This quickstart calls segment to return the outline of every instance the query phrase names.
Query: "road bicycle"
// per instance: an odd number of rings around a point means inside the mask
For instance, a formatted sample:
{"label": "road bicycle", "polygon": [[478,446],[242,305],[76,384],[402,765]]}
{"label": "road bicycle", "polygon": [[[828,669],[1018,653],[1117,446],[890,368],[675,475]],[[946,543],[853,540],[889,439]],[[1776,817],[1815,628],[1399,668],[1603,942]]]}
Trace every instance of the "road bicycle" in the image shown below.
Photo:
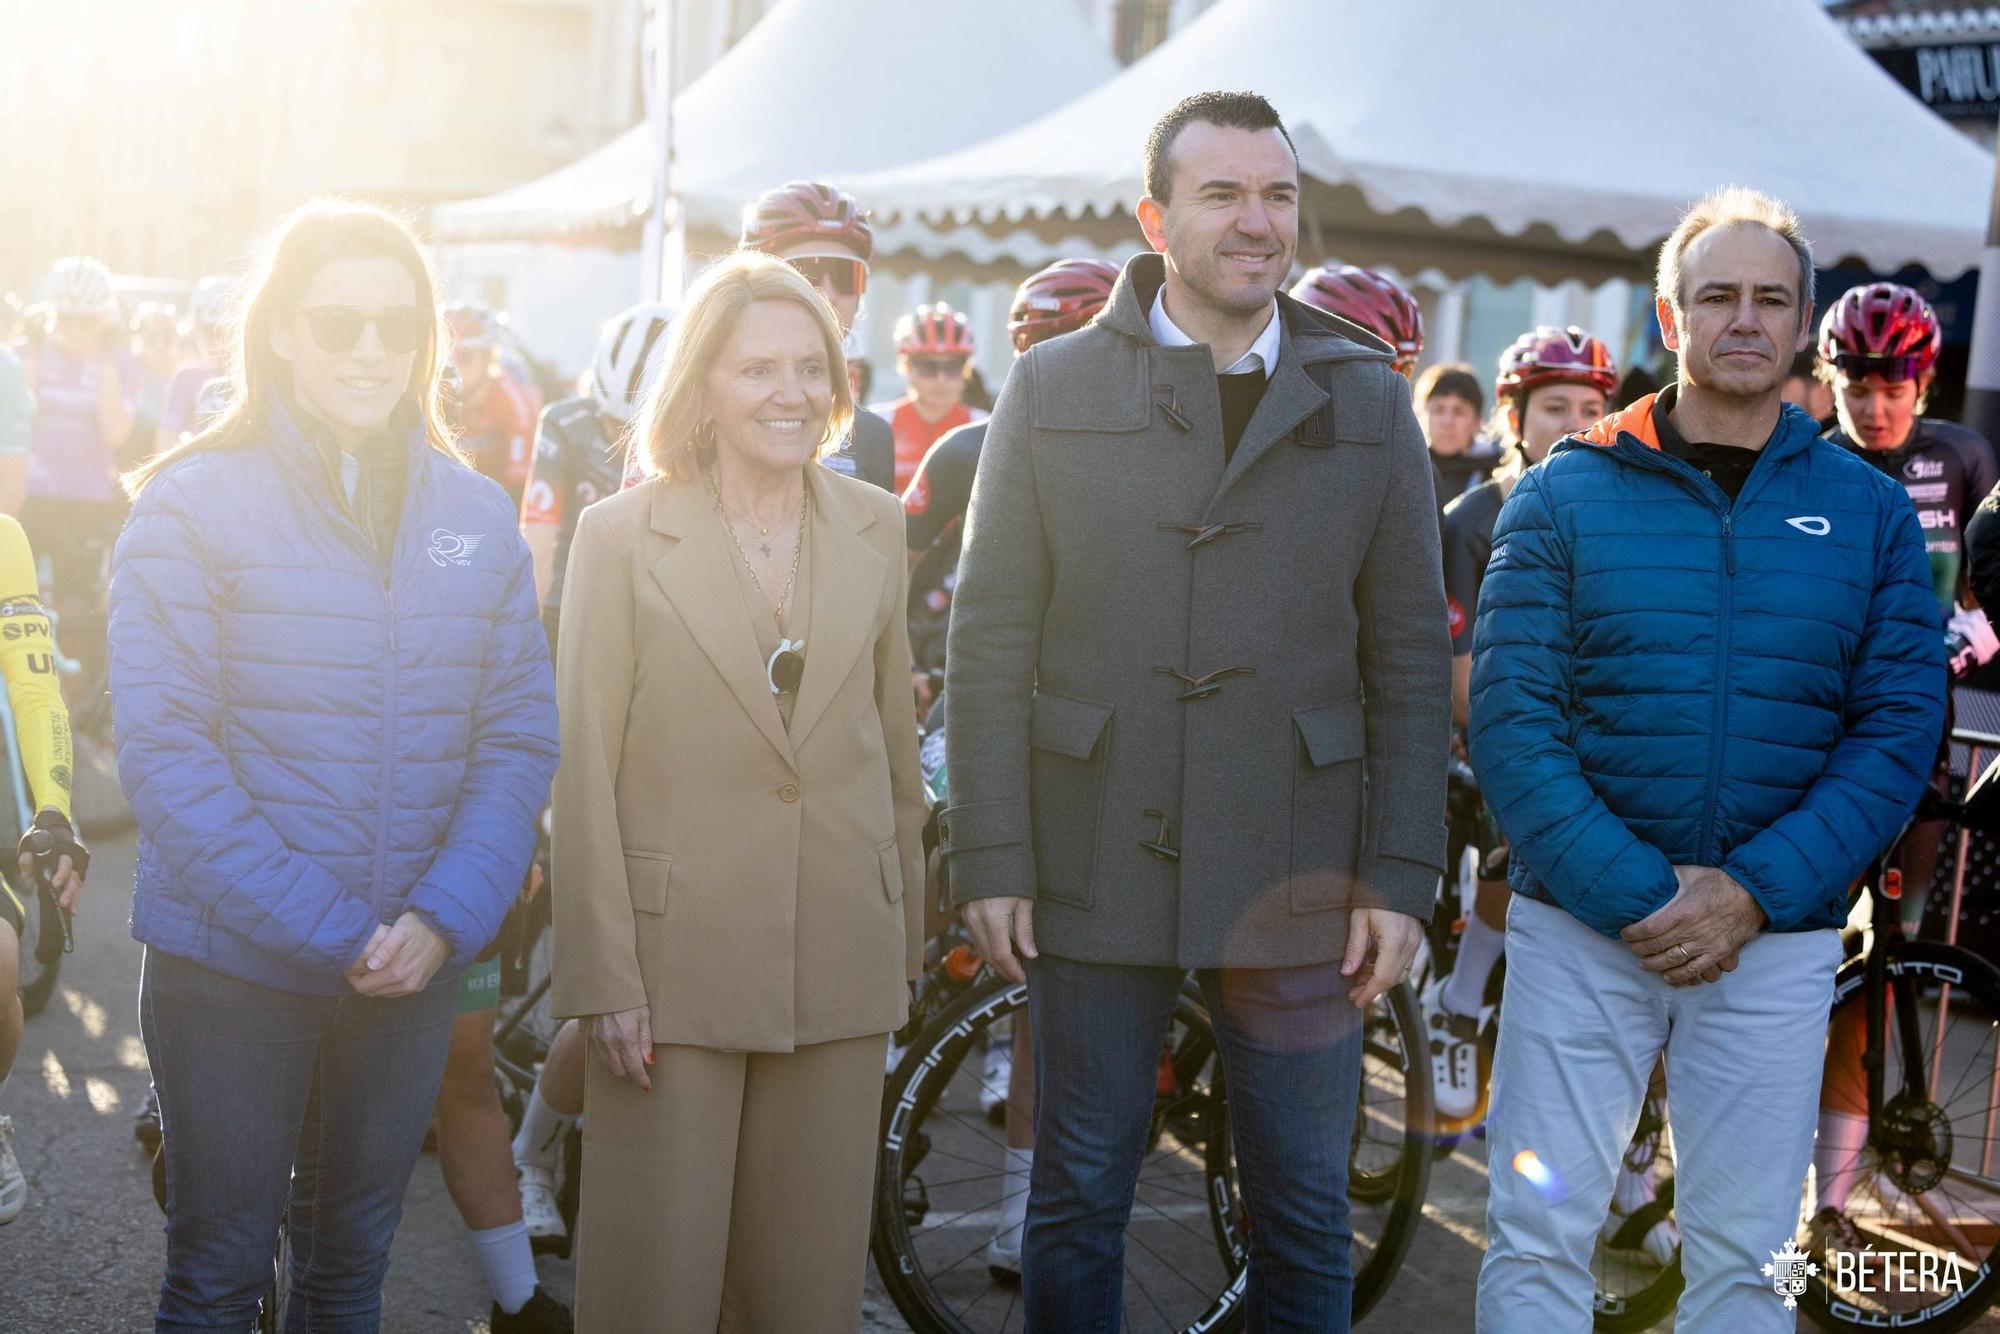
{"label": "road bicycle", "polygon": [[[63,958],[75,948],[70,914],[60,907],[46,870],[23,881],[13,856],[0,856],[0,874],[18,891],[25,921],[19,939],[18,989],[24,1017],[33,1017],[45,1009],[55,990]],[[0,708],[0,764],[5,766],[8,801],[0,803],[0,849],[16,848],[32,820],[31,802],[21,766],[17,735],[11,709]],[[53,835],[43,835],[52,849]]]}
{"label": "road bicycle", "polygon": [[[983,1260],[988,1244],[1004,1229],[1003,1206],[1025,1187],[1006,1173],[1005,1144],[982,1106],[1007,1090],[987,1087],[979,1056],[988,1034],[1008,1032],[1027,1004],[1027,988],[979,968],[966,980],[966,946],[945,940],[917,992],[930,1017],[910,1037],[886,1086],[872,1249],[884,1287],[917,1334],[968,1334],[1022,1329],[1018,1287],[996,1281]],[[1251,1217],[1239,1189],[1229,1126],[1226,1083],[1203,997],[1191,980],[1176,1003],[1163,1047],[1146,1150],[1127,1234],[1124,1285],[1125,1327],[1135,1330],[1222,1331],[1241,1327]],[[1355,1319],[1360,1320],[1386,1290],[1413,1237],[1429,1178],[1429,1082],[1422,1062],[1416,994],[1404,984],[1377,1001],[1365,1015],[1361,1102],[1349,1160]]]}

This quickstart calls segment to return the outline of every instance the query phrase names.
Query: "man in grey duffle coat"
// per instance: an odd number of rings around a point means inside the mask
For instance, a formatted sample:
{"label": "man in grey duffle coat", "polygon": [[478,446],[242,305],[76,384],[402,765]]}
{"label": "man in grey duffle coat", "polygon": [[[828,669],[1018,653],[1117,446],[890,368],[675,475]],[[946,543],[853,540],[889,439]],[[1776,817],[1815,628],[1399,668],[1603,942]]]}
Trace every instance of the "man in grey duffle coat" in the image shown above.
{"label": "man in grey duffle coat", "polygon": [[1247,1300],[1249,1328],[1346,1330],[1350,1303],[1346,1185],[1361,1052],[1359,1010],[1408,972],[1443,864],[1450,653],[1431,471],[1405,382],[1373,336],[1280,294],[1296,248],[1298,160],[1275,111],[1254,93],[1208,93],[1184,100],[1151,133],[1139,219],[1155,252],[1132,259],[1093,325],[1032,348],[1012,369],[989,426],[971,503],[947,652],[949,806],[940,823],[951,892],[981,953],[1003,974],[1029,983],[1039,1100],[1022,1266],[1029,1331],[1118,1328],[1125,1224],[1143,1158],[1164,1029],[1187,970],[1195,970],[1217,1024],[1245,1206],[1255,1221]]}

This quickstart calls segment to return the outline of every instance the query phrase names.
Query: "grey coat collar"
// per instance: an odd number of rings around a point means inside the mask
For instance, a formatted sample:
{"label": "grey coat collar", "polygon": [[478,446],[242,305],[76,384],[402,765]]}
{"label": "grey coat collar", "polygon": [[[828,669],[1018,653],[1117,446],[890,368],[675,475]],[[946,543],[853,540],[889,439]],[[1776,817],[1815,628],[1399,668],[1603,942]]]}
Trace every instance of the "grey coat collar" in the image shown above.
{"label": "grey coat collar", "polygon": [[[1282,366],[1288,353],[1300,363],[1309,364],[1326,361],[1367,360],[1394,361],[1393,350],[1383,341],[1353,323],[1301,303],[1282,291],[1276,294],[1285,347],[1279,358]],[[1149,312],[1165,277],[1164,257],[1152,251],[1134,256],[1126,264],[1105,307],[1095,321],[1151,348],[1160,346],[1150,330]]]}

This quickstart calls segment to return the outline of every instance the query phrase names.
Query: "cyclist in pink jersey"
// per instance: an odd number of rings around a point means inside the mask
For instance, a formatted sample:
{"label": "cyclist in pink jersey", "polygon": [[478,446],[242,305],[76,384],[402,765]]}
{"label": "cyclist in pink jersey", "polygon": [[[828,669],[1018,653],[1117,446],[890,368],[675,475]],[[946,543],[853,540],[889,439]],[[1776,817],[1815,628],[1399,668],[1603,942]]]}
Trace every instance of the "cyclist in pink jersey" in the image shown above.
{"label": "cyclist in pink jersey", "polygon": [[21,516],[33,548],[53,560],[52,601],[73,606],[94,606],[101,598],[103,550],[115,536],[124,511],[114,483],[115,452],[130,434],[139,377],[106,267],[95,259],[71,256],[54,264],[46,284],[53,317],[39,346],[32,345],[25,371],[37,405],[29,446],[26,499]]}
{"label": "cyclist in pink jersey", "polygon": [[202,424],[199,407],[202,388],[211,381],[226,375],[228,327],[232,318],[235,290],[230,279],[212,274],[198,281],[190,301],[189,316],[184,329],[193,357],[176,368],[167,388],[156,438],[156,449],[178,443],[183,436],[197,431]]}

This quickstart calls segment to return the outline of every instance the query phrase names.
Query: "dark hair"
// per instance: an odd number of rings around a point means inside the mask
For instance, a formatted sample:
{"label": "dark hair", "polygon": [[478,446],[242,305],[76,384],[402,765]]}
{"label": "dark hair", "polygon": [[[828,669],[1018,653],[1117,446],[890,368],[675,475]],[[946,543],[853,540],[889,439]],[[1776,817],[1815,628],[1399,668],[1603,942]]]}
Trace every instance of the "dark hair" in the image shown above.
{"label": "dark hair", "polygon": [[1476,416],[1484,412],[1484,395],[1480,381],[1471,367],[1464,363],[1440,363],[1427,368],[1416,381],[1413,395],[1416,406],[1420,409],[1434,396],[1456,397],[1470,404]]}
{"label": "dark hair", "polygon": [[1180,132],[1191,122],[1199,121],[1226,128],[1256,131],[1277,128],[1297,160],[1296,147],[1277,112],[1265,98],[1253,92],[1207,91],[1184,98],[1161,117],[1150,130],[1144,149],[1144,190],[1147,195],[1162,205],[1168,204],[1171,185],[1170,151]]}
{"label": "dark hair", "polygon": [[313,201],[296,209],[267,236],[258,270],[247,286],[247,297],[235,328],[229,376],[233,389],[231,406],[216,422],[192,438],[160,450],[120,479],[133,498],[165,468],[192,452],[249,447],[263,438],[272,408],[291,387],[291,370],[270,345],[272,325],[291,317],[306,287],[325,264],[354,257],[385,258],[397,263],[410,275],[424,324],[408,387],[396,410],[397,420],[420,427],[429,446],[450,457],[464,459],[445,425],[438,397],[443,344],[436,277],[418,238],[408,223],[383,208],[361,202],[336,198]]}

